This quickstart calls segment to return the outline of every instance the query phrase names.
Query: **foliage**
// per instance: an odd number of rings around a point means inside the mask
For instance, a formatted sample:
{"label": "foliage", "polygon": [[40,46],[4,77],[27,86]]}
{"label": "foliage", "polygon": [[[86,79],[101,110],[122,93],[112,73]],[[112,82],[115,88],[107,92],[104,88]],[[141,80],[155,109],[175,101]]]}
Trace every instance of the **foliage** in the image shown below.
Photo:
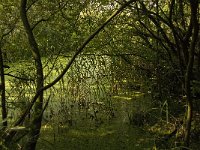
{"label": "foliage", "polygon": [[[160,129],[152,134],[158,134],[166,129],[162,125],[162,121],[166,121],[171,132],[177,120],[185,120],[185,126],[177,131],[182,139],[185,133],[184,146],[189,147],[189,141],[193,142],[199,127],[196,123],[199,115],[199,70],[200,66],[199,43],[199,19],[198,0],[190,1],[181,0],[177,1],[148,1],[132,0],[128,2],[124,1],[98,0],[93,1],[83,0],[54,1],[48,0],[20,0],[22,4],[28,2],[25,6],[21,5],[19,0],[12,1],[8,0],[0,3],[0,46],[2,59],[1,68],[1,77],[5,76],[5,80],[1,79],[0,85],[2,110],[6,109],[8,125],[5,130],[1,129],[1,139],[5,133],[12,133],[18,140],[11,144],[17,147],[27,145],[27,134],[18,130],[9,132],[13,125],[23,125],[32,131],[39,131],[42,118],[42,126],[51,128],[43,134],[56,134],[56,138],[50,140],[55,142],[63,130],[70,133],[81,124],[98,130],[104,128],[107,123],[122,125],[116,118],[121,118],[122,123],[128,123],[132,127],[136,126],[146,129],[160,125]],[[174,147],[174,143],[178,138],[172,137],[164,147]],[[106,19],[116,10],[118,15],[111,21]],[[68,135],[72,143],[73,145],[73,136]],[[39,136],[39,132],[36,136],[32,136],[33,139]],[[3,102],[6,102],[6,107],[3,107]],[[185,117],[187,105],[187,120]],[[113,129],[121,131],[118,127]],[[28,23],[31,28],[26,28]],[[6,85],[4,90],[2,83]],[[6,94],[4,99],[2,92]],[[24,119],[22,113],[26,114]],[[24,13],[19,13],[24,9]],[[10,68],[5,68],[7,64]],[[40,125],[35,128],[35,124]],[[189,139],[191,132],[191,141]],[[40,101],[37,96],[41,97]],[[100,134],[96,132],[92,134]]]}

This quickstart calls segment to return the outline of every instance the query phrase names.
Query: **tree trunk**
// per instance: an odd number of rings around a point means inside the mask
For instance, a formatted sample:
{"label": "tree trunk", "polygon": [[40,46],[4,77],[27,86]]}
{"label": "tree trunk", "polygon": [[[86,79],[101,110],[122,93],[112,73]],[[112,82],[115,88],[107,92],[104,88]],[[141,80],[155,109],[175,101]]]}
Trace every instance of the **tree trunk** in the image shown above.
{"label": "tree trunk", "polygon": [[193,70],[194,58],[195,49],[198,37],[199,28],[198,19],[197,20],[198,14],[198,0],[190,0],[191,10],[191,21],[193,25],[192,41],[191,42],[189,52],[189,61],[187,67],[185,78],[185,90],[187,98],[187,115],[185,125],[186,125],[185,128],[184,147],[189,147],[190,139],[191,123],[192,121],[193,107],[193,103],[191,89],[192,74]]}
{"label": "tree trunk", "polygon": [[[27,17],[27,13],[26,8],[27,0],[21,0],[21,18],[28,37],[29,44],[31,48],[33,58],[35,62],[36,74],[36,91],[37,91],[42,88],[44,84],[43,77],[43,69],[39,49],[34,36],[31,28]],[[34,150],[36,146],[37,141],[39,137],[41,126],[42,119],[43,101],[43,92],[41,92],[37,100],[34,105],[34,110],[33,114],[31,114],[30,126],[30,130],[27,136],[27,141],[24,146],[24,149],[27,150]]]}
{"label": "tree trunk", "polygon": [[[186,98],[187,102],[187,109],[186,113],[185,128],[184,146],[187,147],[189,147],[190,135],[191,126],[192,118],[193,106],[193,102],[191,94],[191,78],[192,68],[190,67],[193,67],[188,64],[187,71],[186,69],[185,82],[185,89],[187,100]],[[191,61],[190,59],[189,63]]]}
{"label": "tree trunk", "polygon": [[2,114],[2,121],[3,119],[2,124],[4,130],[7,126],[7,113],[6,104],[5,89],[5,84],[4,69],[4,65],[2,52],[1,45],[0,46],[0,77],[1,75],[0,79],[1,81],[0,85],[1,99],[1,103],[2,107],[1,105],[2,112],[1,110]]}

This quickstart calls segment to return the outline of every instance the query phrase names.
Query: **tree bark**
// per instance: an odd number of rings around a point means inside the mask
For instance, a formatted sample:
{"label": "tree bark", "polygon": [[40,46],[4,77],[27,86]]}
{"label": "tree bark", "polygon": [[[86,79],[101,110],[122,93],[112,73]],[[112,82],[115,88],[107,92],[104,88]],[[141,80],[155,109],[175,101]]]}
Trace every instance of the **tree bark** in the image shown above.
{"label": "tree bark", "polygon": [[[31,48],[33,58],[35,62],[36,74],[36,92],[44,86],[43,76],[43,68],[40,53],[37,42],[36,41],[30,25],[28,19],[27,14],[27,10],[26,6],[27,4],[27,0],[21,0],[21,11],[20,9],[21,17],[22,21],[26,32],[28,37],[29,44]],[[34,104],[34,110],[33,114],[31,114],[30,126],[30,130],[27,136],[27,141],[24,146],[23,149],[28,150],[34,150],[36,146],[37,141],[39,137],[40,133],[42,118],[43,102],[43,92],[41,92],[38,97],[35,103]]]}

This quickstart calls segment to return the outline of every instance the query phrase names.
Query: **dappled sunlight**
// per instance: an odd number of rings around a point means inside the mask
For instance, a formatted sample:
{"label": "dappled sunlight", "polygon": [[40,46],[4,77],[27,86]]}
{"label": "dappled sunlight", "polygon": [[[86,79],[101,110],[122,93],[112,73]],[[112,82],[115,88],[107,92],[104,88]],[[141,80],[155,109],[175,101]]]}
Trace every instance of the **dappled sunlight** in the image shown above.
{"label": "dappled sunlight", "polygon": [[138,98],[142,97],[142,99],[145,95],[146,94],[139,91],[134,91],[132,92],[127,94],[121,93],[118,94],[120,95],[113,95],[112,98],[115,99],[128,100],[128,101],[133,100],[136,98]]}
{"label": "dappled sunlight", "polygon": [[132,100],[132,97],[120,96],[113,96],[114,100],[115,99],[128,100]]}
{"label": "dappled sunlight", "polygon": [[76,129],[70,129],[70,130],[67,134],[67,136],[79,138],[80,137],[84,138],[82,137],[87,137],[87,138],[91,137],[95,138],[96,137],[100,137],[98,136],[102,137],[115,134],[116,131],[112,129],[113,130],[107,130],[105,129],[101,130],[103,129],[98,130],[100,129],[95,130],[89,129],[87,131],[83,131],[79,129],[80,130]]}

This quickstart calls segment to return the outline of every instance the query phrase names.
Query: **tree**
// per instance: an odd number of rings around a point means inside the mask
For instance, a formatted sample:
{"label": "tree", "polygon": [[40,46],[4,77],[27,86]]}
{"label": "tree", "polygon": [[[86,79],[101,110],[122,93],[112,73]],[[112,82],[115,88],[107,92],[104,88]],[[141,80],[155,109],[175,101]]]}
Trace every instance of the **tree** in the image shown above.
{"label": "tree", "polygon": [[[1,4],[0,7],[0,11],[4,14],[6,13],[7,15],[0,15],[2,24],[0,30],[1,30],[0,41],[0,77],[1,75],[0,82],[0,87],[1,97],[2,121],[3,130],[7,128],[8,123],[7,118],[7,114],[6,99],[6,95],[5,78],[5,73],[4,69],[7,68],[9,68],[10,67],[6,65],[5,62],[8,58],[7,57],[7,52],[4,50],[3,49],[7,40],[8,39],[6,39],[9,34],[12,33],[15,28],[16,23],[18,20],[18,18],[14,17],[13,18],[12,8],[10,8],[3,4]],[[14,8],[13,9],[14,11]]]}
{"label": "tree", "polygon": [[[55,80],[54,80],[50,83],[44,86],[44,81],[43,68],[41,58],[41,52],[40,50],[33,31],[38,24],[44,21],[44,19],[39,20],[35,24],[31,26],[30,21],[28,18],[28,11],[31,11],[32,6],[38,1],[31,1],[28,6],[29,1],[25,0],[21,0],[20,13],[23,25],[26,32],[28,38],[29,46],[31,47],[32,57],[35,63],[36,77],[35,75],[36,81],[36,91],[34,96],[28,105],[24,110],[24,111],[15,122],[13,126],[6,129],[1,136],[2,136],[3,140],[8,147],[12,144],[17,144],[14,142],[21,140],[24,136],[24,135],[19,136],[20,132],[21,132],[19,127],[23,124],[25,119],[30,115],[30,121],[28,126],[28,130],[25,130],[25,135],[27,135],[27,140],[24,144],[22,148],[27,149],[35,149],[36,144],[38,139],[41,127],[42,116],[45,109],[48,103],[48,102],[43,106],[43,93],[46,89],[47,90],[57,83],[66,73],[76,58],[83,50],[86,46],[104,27],[116,16],[125,8],[131,3],[134,1],[132,0],[131,0],[123,5],[115,12],[95,31],[84,41],[82,45],[78,48],[73,56],[62,71]],[[31,110],[34,105],[33,113],[30,114],[30,110]]]}
{"label": "tree", "polygon": [[193,65],[198,63],[194,58],[198,58],[199,61],[199,51],[197,47],[198,35],[199,30],[198,15],[198,0],[191,1],[183,1],[185,0],[176,1],[174,0],[169,2],[165,1],[146,2],[138,1],[131,6],[130,10],[134,19],[137,20],[134,24],[131,19],[132,23],[133,32],[139,37],[148,45],[151,50],[155,50],[155,44],[151,41],[157,41],[162,49],[159,49],[160,56],[166,52],[169,62],[168,62],[174,69],[177,73],[177,77],[181,82],[183,86],[182,87],[183,97],[186,97],[187,105],[187,117],[185,121],[185,131],[184,146],[189,147],[191,124],[192,120],[193,104],[193,98],[191,90],[192,86],[192,80],[200,80],[191,78],[195,75],[196,66]]}
{"label": "tree", "polygon": [[[21,18],[25,29],[28,37],[29,44],[31,48],[32,56],[35,62],[36,74],[36,91],[37,91],[42,88],[43,88],[44,84],[43,69],[40,52],[39,48],[33,33],[32,30],[31,26],[29,23],[27,16],[27,0],[21,0]],[[41,92],[38,97],[34,105],[34,114],[32,114],[32,116],[30,124],[31,125],[30,130],[28,134],[28,140],[25,146],[24,145],[24,149],[35,149],[37,141],[38,140],[40,131],[42,119],[43,103],[43,92]]]}

